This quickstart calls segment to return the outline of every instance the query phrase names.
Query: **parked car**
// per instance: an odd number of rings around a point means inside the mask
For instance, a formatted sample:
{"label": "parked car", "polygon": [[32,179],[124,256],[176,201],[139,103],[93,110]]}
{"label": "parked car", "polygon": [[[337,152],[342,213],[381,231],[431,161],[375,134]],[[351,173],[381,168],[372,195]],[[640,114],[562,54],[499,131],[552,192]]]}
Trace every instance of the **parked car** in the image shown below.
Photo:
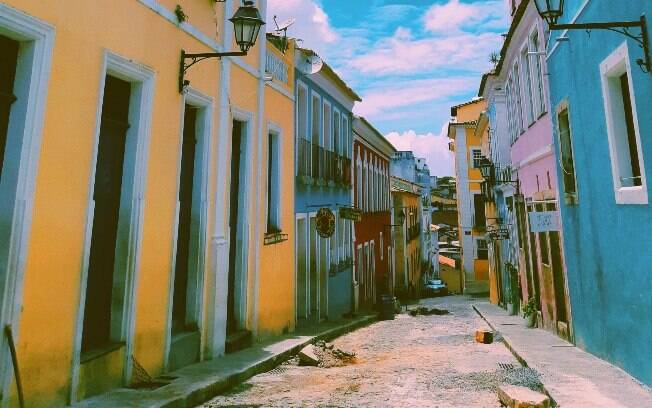
{"label": "parked car", "polygon": [[439,279],[435,279],[427,281],[424,287],[424,296],[443,296],[448,295],[448,289],[446,283]]}

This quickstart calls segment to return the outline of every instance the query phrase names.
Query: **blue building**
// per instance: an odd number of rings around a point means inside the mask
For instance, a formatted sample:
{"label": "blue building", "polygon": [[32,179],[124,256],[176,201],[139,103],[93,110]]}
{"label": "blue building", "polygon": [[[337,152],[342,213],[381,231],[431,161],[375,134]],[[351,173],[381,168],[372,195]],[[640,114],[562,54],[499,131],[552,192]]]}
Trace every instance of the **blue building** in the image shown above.
{"label": "blue building", "polygon": [[[353,206],[352,168],[352,110],[355,102],[361,100],[325,62],[318,73],[306,74],[298,68],[296,72],[296,158],[295,204],[296,222],[296,262],[297,324],[340,318],[344,315],[353,312],[355,283],[353,273],[353,220],[344,218],[347,212],[342,210]],[[324,238],[317,233],[317,211],[327,207],[335,216],[335,230],[331,237]],[[297,67],[301,68],[313,53],[309,50],[298,49],[297,54]]]}
{"label": "blue building", "polygon": [[[652,320],[650,316],[652,309],[652,210],[649,203],[647,175],[652,173],[652,75],[641,70],[636,60],[644,58],[643,50],[635,40],[614,32],[603,30],[579,30],[559,31],[554,30],[549,40],[547,62],[549,74],[555,145],[559,158],[557,165],[569,291],[573,318],[574,340],[578,346],[619,366],[647,385],[652,385]],[[638,21],[642,14],[652,16],[652,2],[648,0],[633,0],[617,2],[609,0],[568,0],[558,24],[627,21]],[[634,36],[641,33],[637,27],[629,30]]]}

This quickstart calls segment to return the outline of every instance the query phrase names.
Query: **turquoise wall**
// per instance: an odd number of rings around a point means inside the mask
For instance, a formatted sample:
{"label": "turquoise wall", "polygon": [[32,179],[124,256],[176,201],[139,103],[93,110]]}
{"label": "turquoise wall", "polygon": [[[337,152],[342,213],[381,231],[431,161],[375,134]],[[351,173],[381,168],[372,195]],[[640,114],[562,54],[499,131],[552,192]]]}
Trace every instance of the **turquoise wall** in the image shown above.
{"label": "turquoise wall", "polygon": [[[549,45],[548,64],[552,112],[564,98],[568,100],[575,159],[579,204],[567,206],[562,199],[560,204],[563,223],[565,253],[575,341],[578,346],[621,367],[647,385],[652,385],[652,242],[652,210],[649,205],[617,205],[615,199],[599,64],[624,42],[628,42],[644,163],[644,169],[649,181],[652,172],[652,75],[643,73],[634,61],[644,55],[637,43],[617,33],[594,30],[589,35],[583,30],[568,31],[570,41],[557,43],[555,39],[561,32],[553,31]],[[638,20],[643,12],[652,18],[652,1],[646,0],[591,0],[576,22],[594,22]],[[559,23],[569,23],[585,0],[567,0],[564,16]],[[558,138],[555,134],[555,150],[559,151]],[[558,177],[563,174],[558,164]],[[652,192],[648,186],[648,194],[652,199]],[[564,185],[560,177],[558,186]]]}

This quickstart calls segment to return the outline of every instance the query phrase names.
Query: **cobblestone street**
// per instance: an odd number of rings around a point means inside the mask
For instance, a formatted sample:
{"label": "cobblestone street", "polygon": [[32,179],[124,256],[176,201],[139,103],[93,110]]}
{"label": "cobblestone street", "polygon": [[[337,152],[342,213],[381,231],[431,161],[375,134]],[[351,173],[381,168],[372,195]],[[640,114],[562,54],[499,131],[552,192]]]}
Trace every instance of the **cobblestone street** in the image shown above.
{"label": "cobblestone street", "polygon": [[502,384],[518,384],[537,389],[540,384],[536,373],[521,366],[500,340],[488,345],[476,343],[473,336],[476,329],[487,328],[486,323],[471,309],[471,301],[464,297],[450,297],[422,300],[421,305],[448,309],[451,314],[440,316],[423,316],[413,317],[405,313],[398,315],[394,321],[382,321],[343,336],[334,341],[335,347],[356,353],[356,363],[344,366],[328,368],[302,367],[291,363],[282,365],[267,373],[259,375],[206,403],[202,407],[277,407],[316,406],[339,407],[377,406],[408,407],[500,407],[495,388]]}

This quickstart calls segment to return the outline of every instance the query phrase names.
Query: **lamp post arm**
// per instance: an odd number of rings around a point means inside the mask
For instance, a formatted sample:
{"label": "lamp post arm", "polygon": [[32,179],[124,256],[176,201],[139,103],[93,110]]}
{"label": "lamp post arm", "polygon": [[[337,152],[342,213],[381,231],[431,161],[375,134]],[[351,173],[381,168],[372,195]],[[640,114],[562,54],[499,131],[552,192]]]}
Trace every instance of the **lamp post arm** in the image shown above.
{"label": "lamp post arm", "polygon": [[[552,30],[584,30],[588,31],[597,29],[606,30],[618,33],[628,37],[637,42],[644,52],[644,59],[638,59],[636,62],[645,73],[652,73],[652,60],[650,56],[650,47],[648,35],[647,23],[645,15],[642,15],[639,21],[627,21],[611,22],[589,23],[555,24],[552,24],[548,27]],[[629,28],[639,28],[641,32],[640,36],[635,35],[630,32]]]}
{"label": "lamp post arm", "polygon": [[[247,52],[233,52],[211,53],[199,53],[189,54],[182,50],[181,52],[179,76],[179,92],[183,93],[185,87],[189,85],[189,81],[185,79],[185,75],[189,68],[201,61],[208,59],[216,58],[221,59],[222,57],[239,56],[243,56],[247,55]],[[188,59],[191,62],[187,63]]]}

